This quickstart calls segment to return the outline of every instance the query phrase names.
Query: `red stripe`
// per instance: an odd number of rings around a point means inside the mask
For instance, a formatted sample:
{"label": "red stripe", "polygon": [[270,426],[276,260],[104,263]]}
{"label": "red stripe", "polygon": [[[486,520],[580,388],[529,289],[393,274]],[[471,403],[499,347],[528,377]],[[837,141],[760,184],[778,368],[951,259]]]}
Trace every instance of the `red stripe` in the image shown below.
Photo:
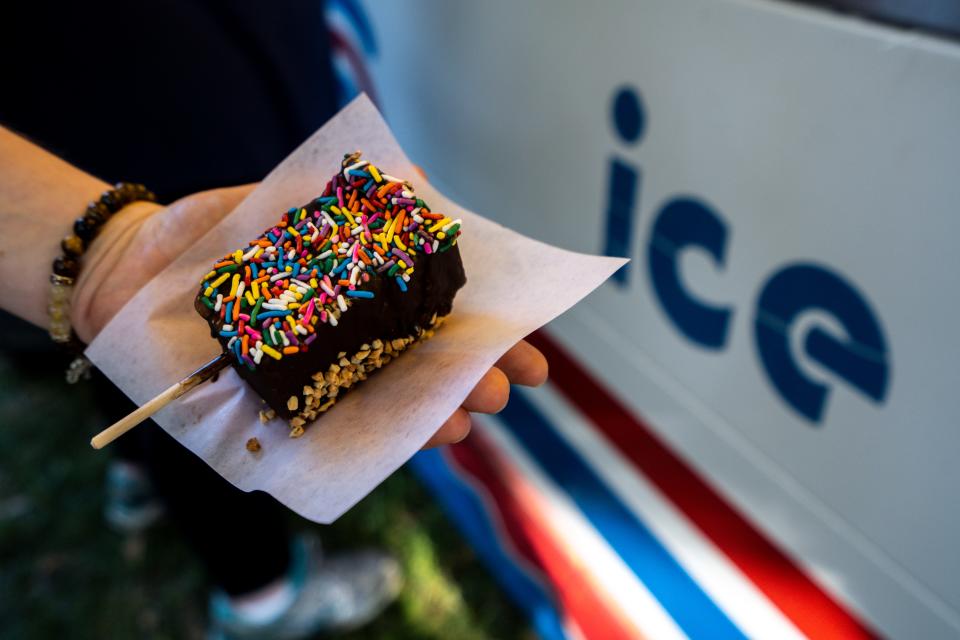
{"label": "red stripe", "polygon": [[[499,505],[491,489],[473,473],[465,473],[487,492],[492,502],[489,506],[497,511],[489,514],[491,520],[495,519],[502,525],[503,537],[507,538],[504,548],[509,548],[532,567],[539,571],[541,575],[537,576],[537,581],[541,583],[544,588],[551,589],[553,584],[544,576],[544,569],[540,562],[536,551],[531,544],[527,531],[519,519],[505,517],[500,511]],[[472,452],[460,453],[460,449],[470,448],[474,451],[482,446],[478,438],[474,437],[477,431],[475,423],[471,436],[454,446],[441,448],[441,453],[446,459],[449,466],[453,469],[467,469],[464,465],[460,464],[455,456],[445,454],[452,453],[464,456],[473,456]],[[470,489],[476,492],[487,509],[488,503],[482,500],[483,496],[472,485]]]}
{"label": "red stripe", "polygon": [[574,550],[565,548],[563,540],[553,533],[540,505],[544,499],[489,441],[480,429],[475,429],[464,442],[446,449],[444,454],[452,466],[471,476],[488,490],[503,521],[511,524],[510,535],[524,540],[524,546],[535,554],[531,561],[542,568],[550,578],[566,615],[573,619],[586,638],[608,640],[634,640],[638,638],[636,630],[602,598],[600,589],[594,584],[588,567],[578,565],[583,561]]}
{"label": "red stripe", "polygon": [[372,81],[362,57],[353,45],[339,32],[331,28],[328,32],[332,49],[342,51],[347,58],[351,67],[355,74],[359,88],[367,94],[375,105],[380,104]]}
{"label": "red stripe", "polygon": [[727,502],[620,401],[604,388],[556,342],[541,330],[528,337],[528,341],[544,353],[550,363],[550,381],[694,523],[803,633],[812,638],[873,638],[879,635],[854,613],[836,601],[807,575],[794,560],[751,525],[737,509]]}

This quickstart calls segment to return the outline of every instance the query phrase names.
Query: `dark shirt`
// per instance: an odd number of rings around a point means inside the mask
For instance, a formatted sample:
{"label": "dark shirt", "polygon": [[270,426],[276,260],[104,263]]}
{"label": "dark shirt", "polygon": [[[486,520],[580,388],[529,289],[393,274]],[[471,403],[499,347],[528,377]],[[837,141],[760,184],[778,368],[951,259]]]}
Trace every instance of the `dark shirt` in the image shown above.
{"label": "dark shirt", "polygon": [[57,2],[26,0],[0,23],[0,58],[3,64],[0,122],[104,180],[143,182],[165,202],[197,190],[258,180],[335,112],[337,99],[321,0],[188,0]]}

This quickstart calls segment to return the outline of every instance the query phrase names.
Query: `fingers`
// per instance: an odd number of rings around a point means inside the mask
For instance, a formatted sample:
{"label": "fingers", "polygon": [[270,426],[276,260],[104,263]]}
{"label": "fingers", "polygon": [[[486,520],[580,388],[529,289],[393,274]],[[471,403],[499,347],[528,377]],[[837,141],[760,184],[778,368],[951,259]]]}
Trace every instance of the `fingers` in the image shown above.
{"label": "fingers", "polygon": [[471,426],[471,421],[469,413],[464,408],[458,408],[451,416],[430,439],[422,448],[427,449],[444,445],[457,443],[464,439],[469,433]]}
{"label": "fingers", "polygon": [[214,189],[197,193],[182,199],[170,205],[168,219],[173,219],[178,224],[188,223],[195,225],[202,225],[206,229],[211,227],[235,208],[258,185],[255,183],[238,186]]}
{"label": "fingers", "polygon": [[212,197],[216,198],[221,208],[228,212],[232,210],[258,186],[258,183],[251,183],[243,185],[216,189],[206,192]]}
{"label": "fingers", "polygon": [[462,406],[466,411],[484,413],[496,413],[503,409],[509,397],[509,387],[510,383],[506,375],[498,368],[492,367],[481,379],[463,402]]}
{"label": "fingers", "polygon": [[539,386],[546,381],[548,374],[548,362],[541,352],[524,340],[521,340],[498,360],[495,366],[502,370],[511,383],[527,386]]}
{"label": "fingers", "polygon": [[509,395],[509,381],[504,373],[494,366],[483,377],[467,397],[464,402],[430,439],[423,448],[429,448],[459,442],[469,434],[471,422],[469,412],[490,413],[495,413],[501,410],[506,405]]}
{"label": "fingers", "polygon": [[508,400],[511,383],[532,386],[540,385],[546,380],[548,372],[547,361],[541,352],[525,341],[521,340],[502,357],[481,379],[462,404],[431,438],[423,448],[429,448],[458,442],[467,436],[470,430],[470,412],[487,413],[496,413],[504,408]]}

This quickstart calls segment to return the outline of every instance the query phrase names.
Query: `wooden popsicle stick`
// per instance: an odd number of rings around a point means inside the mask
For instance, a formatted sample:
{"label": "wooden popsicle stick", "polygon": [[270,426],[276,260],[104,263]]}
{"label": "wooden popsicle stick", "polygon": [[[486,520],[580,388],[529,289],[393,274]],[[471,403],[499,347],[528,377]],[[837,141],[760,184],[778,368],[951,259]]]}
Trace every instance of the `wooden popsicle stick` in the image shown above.
{"label": "wooden popsicle stick", "polygon": [[91,446],[96,449],[101,449],[157,412],[174,400],[180,397],[217,373],[229,365],[230,359],[228,354],[222,353],[185,378],[170,387],[122,419],[102,431],[91,439]]}

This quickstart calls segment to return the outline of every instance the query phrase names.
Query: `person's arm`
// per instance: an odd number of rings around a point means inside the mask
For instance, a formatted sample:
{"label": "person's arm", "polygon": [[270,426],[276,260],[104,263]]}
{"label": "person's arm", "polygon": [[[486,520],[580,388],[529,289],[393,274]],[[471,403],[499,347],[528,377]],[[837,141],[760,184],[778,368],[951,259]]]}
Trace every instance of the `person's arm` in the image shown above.
{"label": "person's arm", "polygon": [[[0,308],[43,328],[49,325],[47,307],[53,261],[60,253],[60,241],[72,232],[75,219],[82,214],[87,203],[98,198],[110,185],[88,174],[0,126]],[[185,198],[168,207],[148,202],[136,202],[126,206],[104,225],[82,257],[72,303],[71,322],[79,337],[88,343],[136,291],[232,209],[254,186],[248,185],[205,192]]]}
{"label": "person's arm", "polygon": [[0,126],[0,308],[39,326],[48,326],[46,306],[52,262],[60,252],[59,241],[72,230],[73,220],[81,214],[86,203],[98,197],[109,186]]}

